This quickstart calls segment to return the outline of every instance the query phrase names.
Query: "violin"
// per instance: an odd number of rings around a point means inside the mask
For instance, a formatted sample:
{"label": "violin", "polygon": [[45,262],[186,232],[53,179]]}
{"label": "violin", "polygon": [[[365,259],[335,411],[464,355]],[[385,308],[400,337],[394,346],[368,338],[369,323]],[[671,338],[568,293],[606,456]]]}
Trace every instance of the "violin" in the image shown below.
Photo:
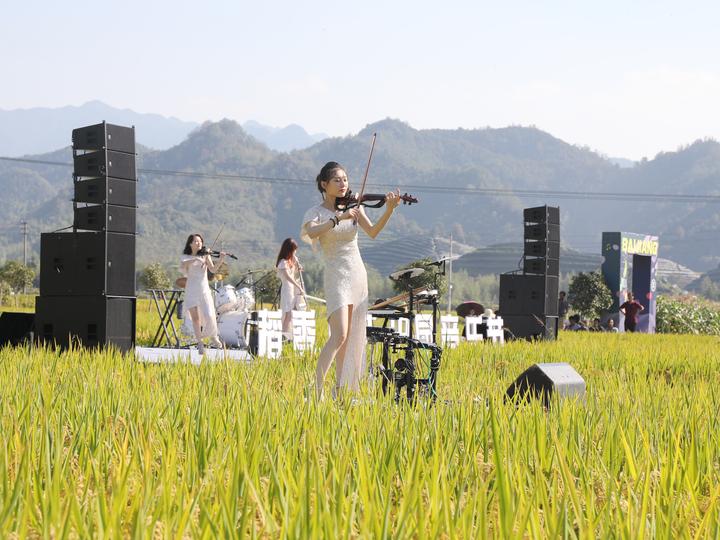
{"label": "violin", "polygon": [[[343,211],[360,206],[365,206],[369,208],[379,208],[385,205],[386,199],[386,194],[375,194],[363,193],[360,197],[356,194],[349,190],[345,196],[336,198],[334,207],[338,210]],[[408,205],[415,204],[419,202],[417,198],[406,193],[399,196],[402,203]]]}
{"label": "violin", "polygon": [[[213,257],[220,257],[220,252],[204,247],[203,247],[198,251],[197,255],[201,256],[208,255],[209,255]],[[226,252],[225,255],[235,260],[239,260],[238,259],[235,255]]]}

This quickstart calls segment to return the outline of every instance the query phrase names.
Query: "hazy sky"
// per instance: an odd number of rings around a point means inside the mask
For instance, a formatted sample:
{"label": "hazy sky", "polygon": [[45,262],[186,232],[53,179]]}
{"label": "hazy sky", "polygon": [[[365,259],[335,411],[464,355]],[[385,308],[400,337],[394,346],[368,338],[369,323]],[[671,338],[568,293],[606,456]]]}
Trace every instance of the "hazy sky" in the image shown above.
{"label": "hazy sky", "polygon": [[206,2],[138,0],[53,2],[5,2],[0,17],[0,109],[54,107],[99,99],[111,105],[198,121],[231,118],[242,122],[251,119],[277,127],[296,122],[310,131],[345,136],[387,116],[402,120],[417,128],[497,127],[531,124],[571,143],[588,146],[606,155],[638,159],[706,137],[720,138],[720,2],[602,1],[463,2],[379,1]]}

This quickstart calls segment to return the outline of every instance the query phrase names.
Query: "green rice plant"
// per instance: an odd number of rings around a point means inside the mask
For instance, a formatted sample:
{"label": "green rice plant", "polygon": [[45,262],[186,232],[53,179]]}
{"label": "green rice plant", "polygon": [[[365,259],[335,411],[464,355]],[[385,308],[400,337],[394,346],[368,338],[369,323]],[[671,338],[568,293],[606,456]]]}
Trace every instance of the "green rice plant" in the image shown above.
{"label": "green rice plant", "polygon": [[[89,351],[79,348],[60,353],[47,348],[5,347],[0,356],[0,536],[63,538],[110,537],[157,538],[265,537],[270,538],[374,538],[717,537],[720,533],[720,357],[717,336],[562,334],[557,342],[539,343],[514,342],[501,346],[467,343],[443,355],[436,403],[397,404],[367,380],[358,395],[317,402],[312,396],[316,353],[294,354],[288,350],[282,359],[241,363],[146,365],[116,351]],[[570,362],[588,383],[585,400],[554,400],[548,409],[535,401],[521,406],[504,400],[504,391],[517,375],[534,362]],[[319,315],[319,332],[325,333],[324,314]],[[149,315],[137,328],[153,326]]]}

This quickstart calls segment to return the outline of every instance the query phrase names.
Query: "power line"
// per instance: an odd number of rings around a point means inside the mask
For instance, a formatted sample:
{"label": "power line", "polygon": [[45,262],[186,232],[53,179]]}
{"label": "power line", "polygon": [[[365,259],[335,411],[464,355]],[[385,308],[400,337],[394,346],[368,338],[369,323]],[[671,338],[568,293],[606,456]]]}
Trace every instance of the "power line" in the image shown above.
{"label": "power line", "polygon": [[[595,192],[493,188],[439,186],[412,184],[403,184],[397,185],[382,183],[370,183],[374,186],[392,189],[396,187],[413,190],[418,193],[475,195],[476,196],[510,196],[522,198],[551,197],[555,199],[624,201],[682,203],[720,203],[720,195],[696,195],[657,193]],[[206,179],[235,180],[262,183],[292,185],[314,185],[316,181],[296,178],[197,172],[138,168],[138,173],[151,175]],[[0,160],[44,165],[72,167],[71,163],[47,161],[24,158],[15,158],[0,156]]]}

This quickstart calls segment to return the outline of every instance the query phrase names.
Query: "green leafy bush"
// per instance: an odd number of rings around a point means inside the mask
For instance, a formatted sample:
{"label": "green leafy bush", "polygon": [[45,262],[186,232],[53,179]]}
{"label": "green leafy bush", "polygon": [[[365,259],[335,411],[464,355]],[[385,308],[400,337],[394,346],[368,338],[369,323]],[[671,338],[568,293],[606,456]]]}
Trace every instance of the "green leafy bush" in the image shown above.
{"label": "green leafy bush", "polygon": [[720,335],[720,306],[694,296],[668,297],[662,295],[657,297],[656,332],[680,334],[701,334]]}
{"label": "green leafy bush", "polygon": [[600,272],[581,272],[572,278],[569,285],[568,298],[573,310],[585,317],[599,317],[603,311],[607,310],[611,306],[613,301],[611,293],[604,281]]}

